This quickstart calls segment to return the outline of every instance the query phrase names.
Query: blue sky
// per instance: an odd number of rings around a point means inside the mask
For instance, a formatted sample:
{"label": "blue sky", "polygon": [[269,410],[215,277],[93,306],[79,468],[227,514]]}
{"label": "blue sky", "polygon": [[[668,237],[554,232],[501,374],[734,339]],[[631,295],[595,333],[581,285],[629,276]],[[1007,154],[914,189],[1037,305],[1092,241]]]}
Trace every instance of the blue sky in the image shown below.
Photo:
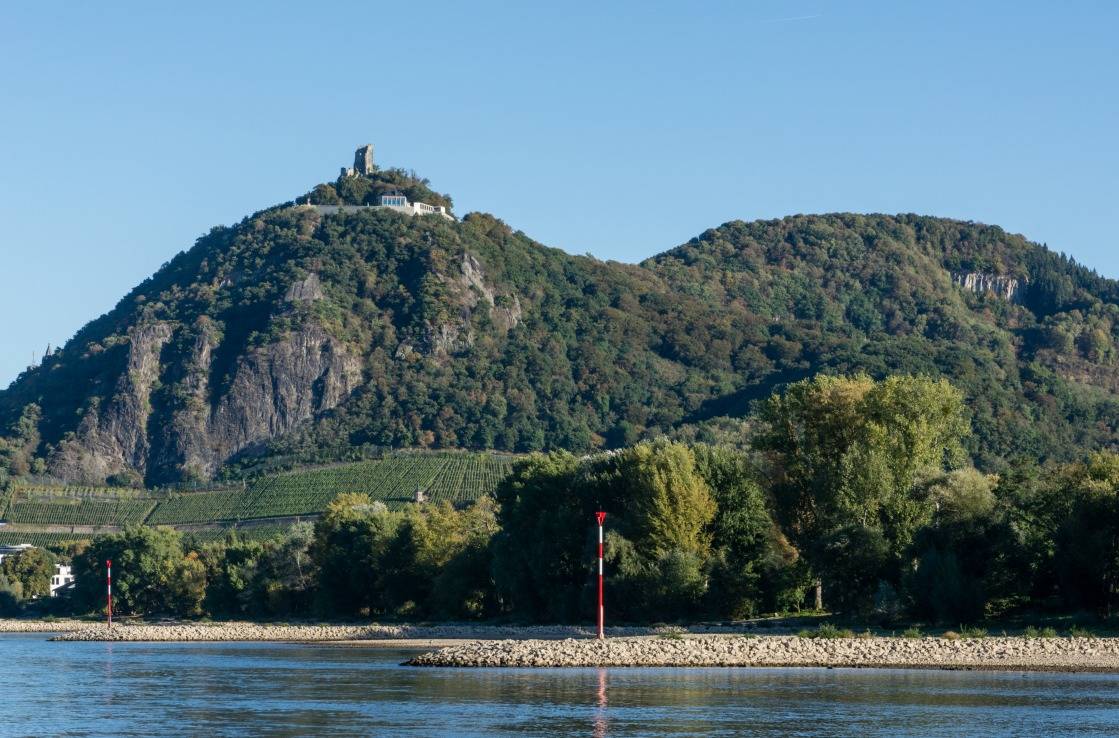
{"label": "blue sky", "polygon": [[828,211],[918,212],[995,223],[1064,252],[1112,277],[1119,277],[1114,218],[1119,197],[1119,43],[1119,4],[1108,2],[651,2],[566,3],[534,8],[522,3],[24,3],[6,8],[0,31],[0,197],[0,386],[4,386],[48,344],[58,345],[215,224],[225,224],[333,178],[360,143],[376,143],[378,163],[413,168],[456,199],[456,211],[487,210],[548,245],[610,259],[638,261],[728,220]]}

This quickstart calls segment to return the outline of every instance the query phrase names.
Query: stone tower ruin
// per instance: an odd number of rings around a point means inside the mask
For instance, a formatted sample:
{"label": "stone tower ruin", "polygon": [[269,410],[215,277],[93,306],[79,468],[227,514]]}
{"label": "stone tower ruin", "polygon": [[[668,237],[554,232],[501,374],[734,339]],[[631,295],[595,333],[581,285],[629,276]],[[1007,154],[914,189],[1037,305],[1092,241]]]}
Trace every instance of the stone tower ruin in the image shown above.
{"label": "stone tower ruin", "polygon": [[356,175],[368,175],[372,174],[375,168],[374,161],[374,146],[371,144],[366,144],[355,151],[354,165],[353,169]]}

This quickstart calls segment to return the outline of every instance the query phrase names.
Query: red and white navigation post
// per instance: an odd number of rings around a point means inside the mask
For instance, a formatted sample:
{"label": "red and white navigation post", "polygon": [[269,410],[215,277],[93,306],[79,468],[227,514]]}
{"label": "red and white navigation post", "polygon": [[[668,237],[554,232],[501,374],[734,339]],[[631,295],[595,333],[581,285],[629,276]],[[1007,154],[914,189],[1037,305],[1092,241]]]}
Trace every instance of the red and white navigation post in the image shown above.
{"label": "red and white navigation post", "polygon": [[110,558],[109,560],[106,560],[107,574],[107,625],[110,629],[112,625],[112,601],[111,568],[112,562]]}
{"label": "red and white navigation post", "polygon": [[603,529],[606,513],[601,511],[595,513],[598,526],[598,639],[603,640],[605,636],[604,633],[604,593],[603,578],[604,574],[603,563]]}

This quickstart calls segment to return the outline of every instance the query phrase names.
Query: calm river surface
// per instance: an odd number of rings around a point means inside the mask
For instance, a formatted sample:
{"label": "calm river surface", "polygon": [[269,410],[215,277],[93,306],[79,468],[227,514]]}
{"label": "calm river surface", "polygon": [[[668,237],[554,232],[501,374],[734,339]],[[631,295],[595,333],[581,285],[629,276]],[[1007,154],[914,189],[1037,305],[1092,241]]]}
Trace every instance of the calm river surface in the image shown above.
{"label": "calm river surface", "polygon": [[1119,730],[1119,675],[824,669],[497,669],[493,670],[419,669],[397,666],[409,651],[273,644],[48,643],[43,635],[0,635],[0,735],[7,736],[445,735],[712,736],[996,736],[1115,735]]}

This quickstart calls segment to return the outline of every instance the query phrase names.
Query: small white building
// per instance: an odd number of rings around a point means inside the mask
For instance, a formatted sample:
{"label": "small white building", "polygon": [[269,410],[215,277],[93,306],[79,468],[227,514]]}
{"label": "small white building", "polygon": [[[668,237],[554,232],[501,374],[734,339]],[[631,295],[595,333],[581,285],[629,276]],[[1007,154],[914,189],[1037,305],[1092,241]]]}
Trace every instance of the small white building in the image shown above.
{"label": "small white building", "polygon": [[56,571],[50,582],[50,596],[54,598],[59,590],[74,582],[75,578],[72,573],[72,567],[67,565],[56,564]]}

